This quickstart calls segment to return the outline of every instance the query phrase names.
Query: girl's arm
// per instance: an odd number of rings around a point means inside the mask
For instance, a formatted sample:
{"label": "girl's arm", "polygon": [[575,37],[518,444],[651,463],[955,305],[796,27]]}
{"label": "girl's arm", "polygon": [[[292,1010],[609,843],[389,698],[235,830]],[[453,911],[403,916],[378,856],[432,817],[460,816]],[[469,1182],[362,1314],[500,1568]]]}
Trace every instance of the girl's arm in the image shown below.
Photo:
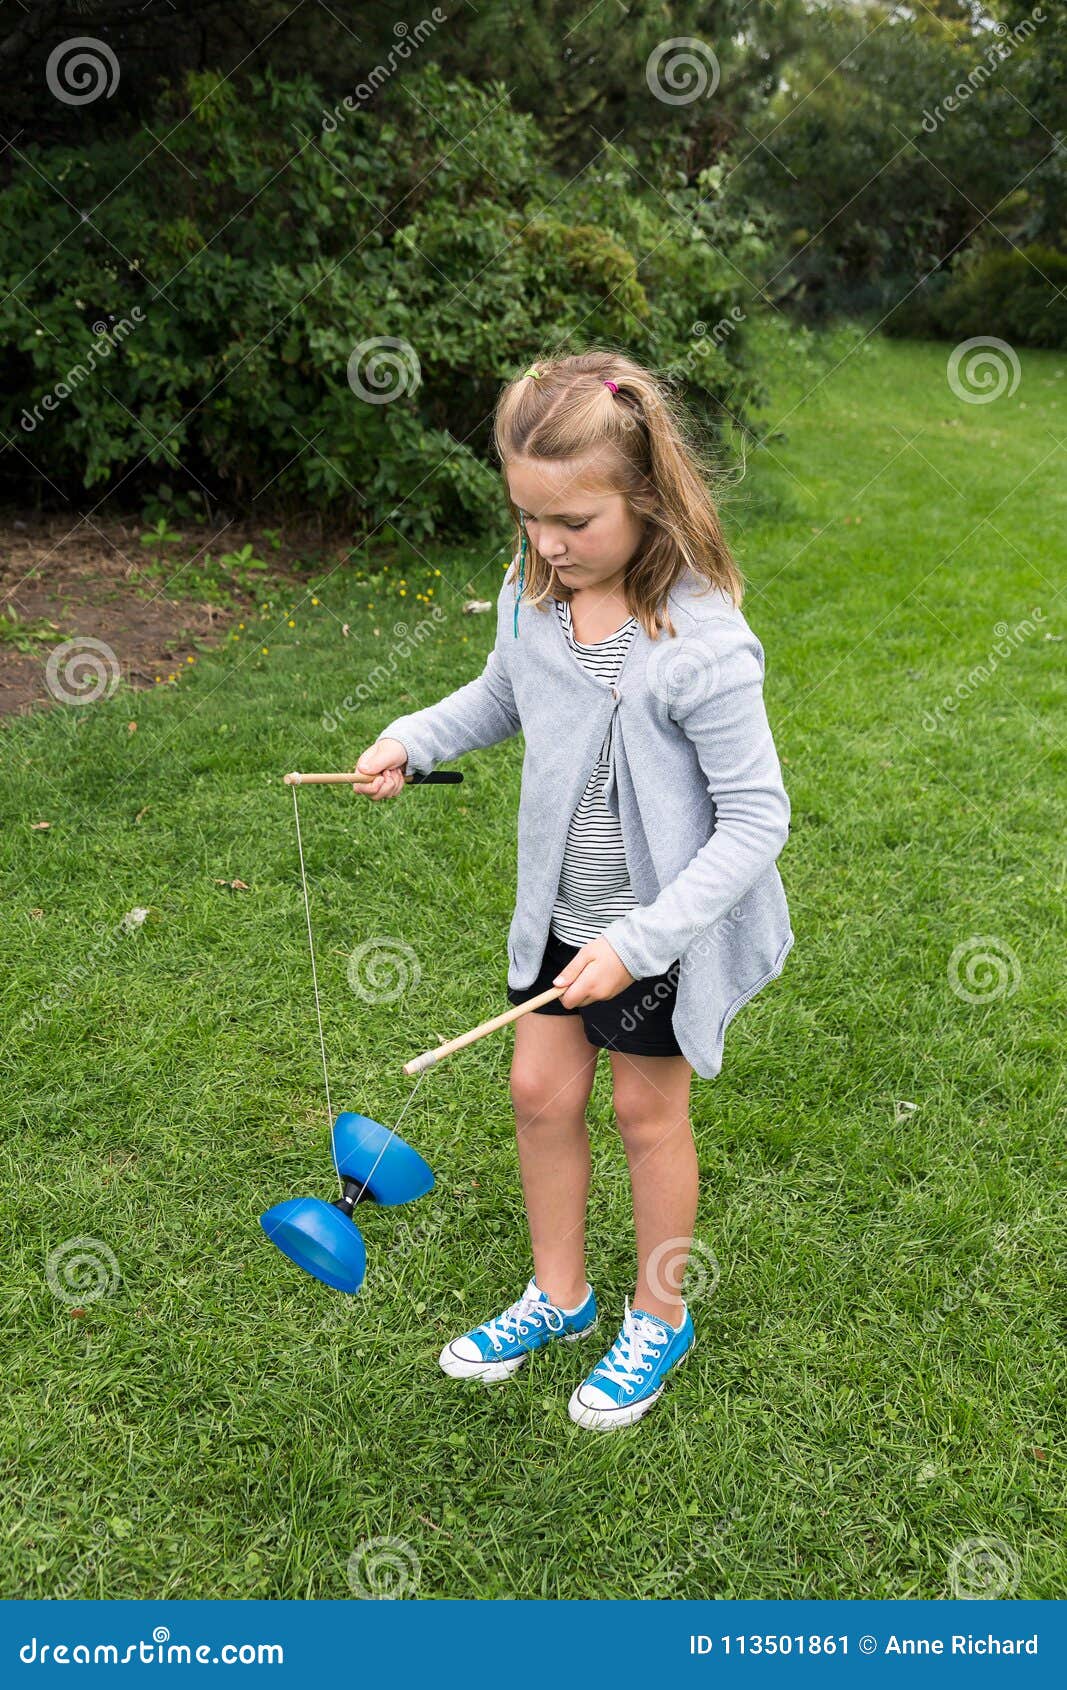
{"label": "girl's arm", "polygon": [[433,705],[394,719],[377,737],[397,739],[408,751],[408,768],[426,772],[473,749],[489,747],[516,734],[521,725],[511,683],[499,654],[503,625],[501,605],[505,587],[502,583],[497,602],[497,631],[495,647],[490,650],[482,674]]}
{"label": "girl's arm", "polygon": [[684,868],[648,905],[639,906],[609,925],[602,934],[635,980],[665,972],[693,941],[731,909],[775,861],[789,836],[790,806],[762,697],[764,662],[761,644],[746,623],[714,616],[685,638],[707,666],[708,683],[705,689],[691,683],[692,669],[686,665],[687,683],[678,704],[669,706],[669,713],[694,746],[715,807],[715,831]]}

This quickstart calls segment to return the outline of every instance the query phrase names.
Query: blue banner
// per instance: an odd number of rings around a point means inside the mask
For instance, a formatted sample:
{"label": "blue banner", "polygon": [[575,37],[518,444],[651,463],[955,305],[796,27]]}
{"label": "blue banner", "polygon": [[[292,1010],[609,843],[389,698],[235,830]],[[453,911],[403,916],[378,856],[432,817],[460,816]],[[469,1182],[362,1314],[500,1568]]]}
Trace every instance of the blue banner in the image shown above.
{"label": "blue banner", "polygon": [[545,1690],[550,1674],[562,1685],[735,1684],[1003,1684],[1035,1686],[1066,1681],[1064,1604],[1047,1601],[850,1602],[842,1601],[366,1601],[11,1601],[0,1608],[5,1683],[124,1679],[150,1674],[162,1686],[173,1671],[181,1682],[236,1671],[238,1682],[296,1683],[328,1668],[361,1686],[375,1673],[391,1688],[430,1675],[469,1683]]}

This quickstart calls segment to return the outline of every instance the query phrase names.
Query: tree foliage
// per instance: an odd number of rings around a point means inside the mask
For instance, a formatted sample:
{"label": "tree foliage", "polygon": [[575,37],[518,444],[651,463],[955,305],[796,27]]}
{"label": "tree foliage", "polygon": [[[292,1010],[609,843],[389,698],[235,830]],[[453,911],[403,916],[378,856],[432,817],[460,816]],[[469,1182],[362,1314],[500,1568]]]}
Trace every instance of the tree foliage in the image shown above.
{"label": "tree foliage", "polygon": [[[309,77],[253,79],[250,100],[217,75],[189,73],[184,90],[162,94],[137,142],[100,139],[89,147],[30,149],[28,169],[0,195],[0,336],[5,347],[0,415],[9,483],[24,485],[28,466],[59,491],[179,479],[228,504],[322,506],[364,528],[390,520],[409,534],[472,532],[497,506],[496,468],[488,460],[489,418],[499,387],[542,351],[614,344],[683,379],[689,401],[712,427],[727,412],[744,422],[755,392],[743,325],[759,303],[743,271],[758,272],[768,253],[762,232],[708,179],[665,200],[644,190],[636,160],[623,148],[573,182],[560,181],[533,117],[512,111],[502,84],[478,88],[428,63],[394,79],[369,109],[330,107]],[[704,328],[726,321],[721,338]]]}

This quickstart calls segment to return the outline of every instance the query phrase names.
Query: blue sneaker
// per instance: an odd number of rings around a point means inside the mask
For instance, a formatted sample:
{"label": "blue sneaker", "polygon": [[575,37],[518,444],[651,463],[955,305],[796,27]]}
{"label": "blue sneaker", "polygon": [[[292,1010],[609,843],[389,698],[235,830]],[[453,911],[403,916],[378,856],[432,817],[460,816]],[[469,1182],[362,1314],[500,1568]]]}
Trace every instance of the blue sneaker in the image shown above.
{"label": "blue sneaker", "polygon": [[499,1315],[445,1345],[439,1357],[440,1367],[453,1378],[477,1378],[487,1382],[502,1381],[519,1368],[530,1352],[541,1348],[558,1335],[572,1342],[583,1337],[594,1328],[598,1318],[595,1296],[587,1284],[587,1297],[575,1311],[568,1313],[551,1302],[532,1276],[523,1295]]}
{"label": "blue sneaker", "polygon": [[668,1374],[683,1361],[696,1341],[692,1320],[687,1307],[680,1330],[675,1330],[667,1322],[642,1310],[631,1310],[627,1297],[622,1328],[613,1347],[574,1392],[567,1407],[571,1419],[580,1426],[598,1430],[629,1426],[641,1418],[662,1394]]}

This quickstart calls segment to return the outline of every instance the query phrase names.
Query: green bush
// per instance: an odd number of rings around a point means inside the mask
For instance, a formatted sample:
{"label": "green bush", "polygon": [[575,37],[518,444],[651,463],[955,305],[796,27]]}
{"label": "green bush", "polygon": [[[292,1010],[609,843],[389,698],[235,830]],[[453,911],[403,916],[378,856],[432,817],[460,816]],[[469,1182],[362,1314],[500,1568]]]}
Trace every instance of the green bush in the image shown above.
{"label": "green bush", "polygon": [[1067,348],[1067,255],[1046,246],[1032,245],[1020,250],[990,252],[956,276],[940,302],[938,317],[943,331],[967,337],[995,331],[1011,342],[1038,347]]}
{"label": "green bush", "polygon": [[1047,246],[1033,245],[1020,249],[990,251],[953,273],[941,272],[927,281],[894,315],[885,327],[891,334],[960,340],[981,335],[996,335],[1015,345],[1064,349],[1067,345],[1067,255]]}
{"label": "green bush", "polygon": [[[316,507],[364,532],[388,523],[407,537],[471,535],[499,516],[499,489],[487,450],[491,412],[500,384],[544,351],[607,343],[684,377],[688,402],[711,423],[726,410],[743,418],[757,394],[745,351],[746,271],[759,261],[760,236],[731,213],[716,221],[714,182],[667,203],[643,190],[635,161],[617,147],[570,184],[551,173],[534,119],[511,110],[502,87],[446,81],[433,64],[402,74],[366,108],[325,110],[314,83],[265,73],[245,99],[215,73],[192,75],[164,96],[147,132],[76,149],[27,147],[33,166],[0,195],[0,257],[4,432],[20,446],[18,496],[32,469],[65,498],[89,487],[143,501],[162,480],[262,514]],[[733,263],[720,250],[732,242],[742,257]]]}

